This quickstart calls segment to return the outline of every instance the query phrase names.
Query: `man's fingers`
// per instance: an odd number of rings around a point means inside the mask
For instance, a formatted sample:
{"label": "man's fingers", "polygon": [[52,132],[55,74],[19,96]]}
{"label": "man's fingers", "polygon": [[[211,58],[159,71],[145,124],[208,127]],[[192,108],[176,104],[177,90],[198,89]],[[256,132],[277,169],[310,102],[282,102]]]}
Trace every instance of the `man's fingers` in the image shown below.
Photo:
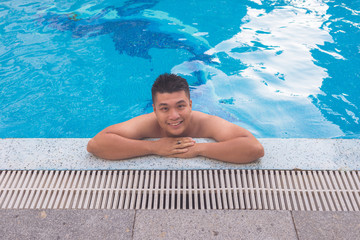
{"label": "man's fingers", "polygon": [[194,143],[192,142],[188,142],[186,143],[176,144],[175,147],[175,149],[182,149],[190,147],[194,145]]}
{"label": "man's fingers", "polygon": [[175,147],[178,148],[184,148],[189,147],[195,144],[195,141],[191,138],[176,138],[175,141]]}
{"label": "man's fingers", "polygon": [[176,154],[186,153],[189,149],[187,148],[182,148],[178,149],[174,149],[173,151],[173,155]]}
{"label": "man's fingers", "polygon": [[174,139],[177,144],[187,143],[190,142],[195,142],[192,138],[188,137],[184,137],[182,138],[176,138]]}

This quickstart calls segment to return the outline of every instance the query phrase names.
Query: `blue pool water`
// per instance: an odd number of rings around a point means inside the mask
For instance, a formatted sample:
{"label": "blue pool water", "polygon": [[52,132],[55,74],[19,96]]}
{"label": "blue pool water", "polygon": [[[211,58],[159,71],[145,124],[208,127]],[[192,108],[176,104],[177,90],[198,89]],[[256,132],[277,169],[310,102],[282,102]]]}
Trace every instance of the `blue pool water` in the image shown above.
{"label": "blue pool water", "polygon": [[360,1],[281,0],[225,0],[221,1],[203,0],[176,1],[172,0],[88,1],[57,0],[51,1],[6,0],[0,2],[0,138],[34,137],[91,137],[107,126],[152,111],[150,88],[155,78],[161,73],[170,72],[184,76],[190,83],[194,109],[219,116],[248,129],[259,138],[360,138],[360,96]]}

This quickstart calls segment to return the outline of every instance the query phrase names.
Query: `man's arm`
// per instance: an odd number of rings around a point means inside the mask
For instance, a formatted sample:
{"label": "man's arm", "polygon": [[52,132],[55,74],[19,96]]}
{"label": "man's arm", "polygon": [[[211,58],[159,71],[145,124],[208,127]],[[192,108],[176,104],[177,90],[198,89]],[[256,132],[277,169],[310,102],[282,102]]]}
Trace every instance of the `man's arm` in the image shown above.
{"label": "man's arm", "polygon": [[[157,129],[156,120],[152,114],[146,114],[148,115],[143,115],[122,123],[116,124],[106,128],[89,141],[87,147],[87,151],[101,158],[112,160],[117,160],[130,158],[154,154],[165,156],[187,152],[189,147],[194,145],[195,142],[190,138],[162,138],[156,141],[152,141],[140,140],[145,138],[158,136]],[[182,144],[177,144],[179,139]]]}
{"label": "man's arm", "polygon": [[250,163],[264,156],[264,149],[260,142],[247,130],[225,120],[215,116],[208,116],[204,122],[202,131],[204,131],[207,137],[215,139],[218,142],[210,143],[197,143],[192,147],[190,147],[188,152],[182,154],[174,155],[177,157],[188,158],[200,155],[206,157],[233,163]]}
{"label": "man's arm", "polygon": [[197,147],[198,149],[199,155],[210,158],[216,159],[227,162],[236,163],[249,163],[254,161],[264,156],[264,151],[263,147],[256,139],[254,140],[247,137],[238,137],[236,138],[221,142],[209,143],[199,143]]}

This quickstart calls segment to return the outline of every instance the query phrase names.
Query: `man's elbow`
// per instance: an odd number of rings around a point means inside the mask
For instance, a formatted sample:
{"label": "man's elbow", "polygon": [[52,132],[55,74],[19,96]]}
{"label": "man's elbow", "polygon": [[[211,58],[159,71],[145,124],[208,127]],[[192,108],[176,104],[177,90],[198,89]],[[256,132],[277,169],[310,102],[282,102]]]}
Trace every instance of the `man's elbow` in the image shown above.
{"label": "man's elbow", "polygon": [[254,143],[253,150],[254,161],[264,156],[264,148],[260,142],[257,142],[255,145]]}
{"label": "man's elbow", "polygon": [[264,156],[264,149],[261,143],[258,142],[254,144],[249,148],[249,154],[247,159],[248,160],[243,163],[250,163],[255,161]]}
{"label": "man's elbow", "polygon": [[96,141],[93,139],[92,139],[88,142],[87,147],[87,151],[92,154],[95,155],[97,155],[98,149]]}
{"label": "man's elbow", "polygon": [[115,156],[112,152],[107,150],[105,146],[100,142],[102,141],[98,142],[97,140],[92,139],[88,142],[87,147],[87,151],[97,157],[100,158],[108,160],[120,160],[121,158],[122,157]]}

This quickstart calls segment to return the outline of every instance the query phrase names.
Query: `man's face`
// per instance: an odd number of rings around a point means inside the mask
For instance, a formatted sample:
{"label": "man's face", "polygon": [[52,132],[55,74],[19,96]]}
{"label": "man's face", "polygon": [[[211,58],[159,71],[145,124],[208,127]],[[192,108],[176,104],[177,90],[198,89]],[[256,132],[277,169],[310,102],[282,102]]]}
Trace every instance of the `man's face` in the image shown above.
{"label": "man's face", "polygon": [[192,102],[187,96],[184,91],[177,91],[179,92],[167,93],[157,93],[155,96],[153,107],[155,113],[160,126],[164,130],[168,136],[179,136],[183,135],[188,128],[190,123]]}

